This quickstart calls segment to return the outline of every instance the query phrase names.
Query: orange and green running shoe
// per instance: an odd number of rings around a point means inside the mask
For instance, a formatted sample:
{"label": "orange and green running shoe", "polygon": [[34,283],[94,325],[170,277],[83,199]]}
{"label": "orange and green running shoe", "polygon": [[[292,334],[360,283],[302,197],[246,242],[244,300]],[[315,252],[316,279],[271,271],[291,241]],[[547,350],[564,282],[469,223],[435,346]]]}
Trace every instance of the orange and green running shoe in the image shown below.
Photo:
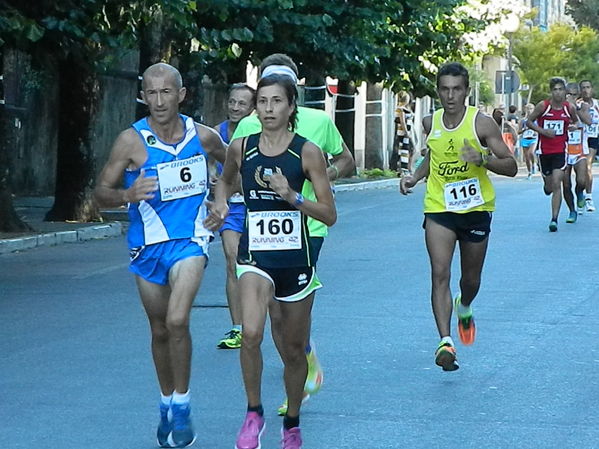
{"label": "orange and green running shoe", "polygon": [[461,305],[461,294],[459,294],[455,299],[454,303],[456,314],[458,317],[458,332],[461,342],[465,345],[471,345],[474,343],[476,335],[476,328],[475,323],[472,312],[469,313],[469,315],[460,315],[458,312],[458,305]]}
{"label": "orange and green running shoe", "polygon": [[460,368],[457,362],[456,349],[448,342],[441,341],[435,353],[435,362],[438,366],[442,367],[443,371],[454,371]]}

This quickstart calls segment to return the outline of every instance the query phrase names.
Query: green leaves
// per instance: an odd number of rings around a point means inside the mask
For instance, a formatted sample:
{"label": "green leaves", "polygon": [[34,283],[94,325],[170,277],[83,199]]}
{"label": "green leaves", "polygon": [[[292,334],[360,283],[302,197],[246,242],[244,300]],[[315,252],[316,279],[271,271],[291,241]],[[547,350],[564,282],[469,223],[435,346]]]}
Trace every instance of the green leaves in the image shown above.
{"label": "green leaves", "polygon": [[543,32],[536,28],[521,31],[514,36],[513,53],[518,62],[517,67],[523,83],[528,84],[533,88],[532,101],[536,102],[549,95],[548,80],[554,76],[562,76],[569,82],[578,82],[584,78],[599,82],[599,65],[597,61],[599,57],[599,37],[595,31],[587,27],[582,27],[578,30],[564,24],[555,24],[547,32]]}
{"label": "green leaves", "polygon": [[43,54],[65,55],[74,52],[92,62],[102,64],[109,54],[137,46],[143,29],[154,26],[161,30],[162,45],[170,50],[169,55],[186,61],[190,68],[210,76],[215,81],[238,77],[240,68],[248,58],[256,63],[272,52],[286,52],[299,64],[302,77],[327,74],[351,81],[380,81],[397,89],[414,89],[428,93],[435,67],[448,59],[462,58],[469,50],[460,39],[462,35],[480,26],[480,20],[464,15],[455,15],[455,9],[463,0],[351,0],[201,0],[63,0],[59,2],[40,1],[36,8],[16,6],[3,11],[0,6],[0,38],[26,49]]}

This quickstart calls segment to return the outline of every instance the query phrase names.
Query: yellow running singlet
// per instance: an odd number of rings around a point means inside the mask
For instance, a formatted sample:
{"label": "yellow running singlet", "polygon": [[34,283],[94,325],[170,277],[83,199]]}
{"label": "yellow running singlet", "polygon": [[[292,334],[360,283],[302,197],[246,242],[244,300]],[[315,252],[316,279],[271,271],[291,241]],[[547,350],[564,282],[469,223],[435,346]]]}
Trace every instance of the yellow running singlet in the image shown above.
{"label": "yellow running singlet", "polygon": [[452,212],[457,213],[466,213],[474,211],[493,211],[495,207],[495,192],[492,184],[488,177],[486,168],[465,162],[461,158],[461,149],[464,145],[464,139],[468,139],[469,144],[482,153],[488,154],[488,149],[482,145],[476,133],[475,122],[478,111],[476,107],[468,106],[460,124],[455,129],[447,129],[442,121],[443,109],[435,111],[432,117],[431,130],[427,139],[427,143],[430,153],[430,170],[424,202],[424,213]]}

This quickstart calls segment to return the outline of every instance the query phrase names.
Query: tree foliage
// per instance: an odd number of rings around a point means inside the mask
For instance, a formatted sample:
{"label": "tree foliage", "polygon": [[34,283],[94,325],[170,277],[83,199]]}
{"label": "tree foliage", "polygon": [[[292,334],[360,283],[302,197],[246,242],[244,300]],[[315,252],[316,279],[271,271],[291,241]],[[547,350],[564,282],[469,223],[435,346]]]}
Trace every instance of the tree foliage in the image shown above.
{"label": "tree foliage", "polygon": [[531,101],[537,102],[549,95],[549,89],[548,82],[551,77],[558,76],[564,77],[568,82],[577,82],[583,79],[589,79],[599,83],[599,66],[597,62],[599,55],[599,40],[596,32],[588,27],[583,27],[577,30],[566,24],[558,24],[552,26],[547,33],[535,28],[528,30],[522,30],[514,37],[513,53],[517,61],[517,68],[523,83],[528,84],[531,90]]}
{"label": "tree foliage", "polygon": [[434,76],[435,67],[449,59],[458,59],[469,51],[460,39],[463,34],[483,26],[483,21],[463,15],[457,16],[453,13],[462,0],[421,1],[411,0],[396,1],[388,0],[375,2],[355,0],[350,2],[343,0],[270,0],[259,2],[248,0],[235,0],[227,2],[214,0],[204,2],[195,15],[197,25],[200,30],[198,56],[205,72],[215,79],[226,79],[231,62],[236,60],[258,62],[270,53],[285,52],[301,65],[302,75],[309,77],[316,74],[326,74],[348,81],[383,82],[396,88],[431,92],[433,85],[429,82]]}
{"label": "tree foliage", "polygon": [[574,20],[579,26],[587,26],[599,32],[599,0],[569,0],[566,4],[566,11]]}

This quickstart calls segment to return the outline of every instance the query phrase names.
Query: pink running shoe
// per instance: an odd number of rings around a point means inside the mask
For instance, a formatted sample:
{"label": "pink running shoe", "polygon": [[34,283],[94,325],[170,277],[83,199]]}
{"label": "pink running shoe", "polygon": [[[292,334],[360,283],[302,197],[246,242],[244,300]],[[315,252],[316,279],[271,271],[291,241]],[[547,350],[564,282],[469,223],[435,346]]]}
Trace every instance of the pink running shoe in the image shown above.
{"label": "pink running shoe", "polygon": [[299,427],[295,427],[291,429],[282,428],[282,434],[281,449],[302,449],[302,444],[301,431]]}
{"label": "pink running shoe", "polygon": [[261,449],[261,444],[260,440],[265,428],[265,419],[256,412],[247,412],[244,422],[239,432],[236,442],[236,449]]}

